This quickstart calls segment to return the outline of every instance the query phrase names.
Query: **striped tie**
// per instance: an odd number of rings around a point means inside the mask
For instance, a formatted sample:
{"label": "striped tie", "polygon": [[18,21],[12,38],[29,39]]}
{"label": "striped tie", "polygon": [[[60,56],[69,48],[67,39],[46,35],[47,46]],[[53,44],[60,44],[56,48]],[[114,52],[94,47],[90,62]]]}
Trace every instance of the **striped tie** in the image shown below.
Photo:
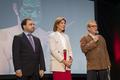
{"label": "striped tie", "polygon": [[32,34],[28,34],[28,37],[30,42],[32,46],[34,51],[35,51],[35,45],[34,41],[32,37]]}

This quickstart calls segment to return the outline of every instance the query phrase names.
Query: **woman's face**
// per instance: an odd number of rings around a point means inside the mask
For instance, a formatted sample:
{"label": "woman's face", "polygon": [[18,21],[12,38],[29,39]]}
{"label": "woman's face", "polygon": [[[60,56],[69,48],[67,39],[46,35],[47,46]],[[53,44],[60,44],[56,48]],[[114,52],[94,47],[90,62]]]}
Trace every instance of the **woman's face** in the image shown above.
{"label": "woman's face", "polygon": [[63,19],[61,22],[57,24],[57,30],[61,31],[61,32],[66,29],[65,28],[66,23]]}

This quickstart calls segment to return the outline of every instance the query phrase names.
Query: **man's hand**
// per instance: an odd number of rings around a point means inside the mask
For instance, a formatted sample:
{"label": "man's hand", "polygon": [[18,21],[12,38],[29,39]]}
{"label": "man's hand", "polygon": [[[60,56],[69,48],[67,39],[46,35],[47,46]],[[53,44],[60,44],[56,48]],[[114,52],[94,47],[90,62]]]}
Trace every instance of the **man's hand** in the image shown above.
{"label": "man's hand", "polygon": [[111,66],[108,66],[108,70],[111,70]]}
{"label": "man's hand", "polygon": [[44,70],[39,70],[39,74],[41,78],[44,76]]}
{"label": "man's hand", "polygon": [[99,39],[99,35],[97,35],[94,37],[94,41],[97,42]]}
{"label": "man's hand", "polygon": [[22,74],[23,75],[21,70],[16,70],[16,76],[20,78],[21,76],[22,78]]}

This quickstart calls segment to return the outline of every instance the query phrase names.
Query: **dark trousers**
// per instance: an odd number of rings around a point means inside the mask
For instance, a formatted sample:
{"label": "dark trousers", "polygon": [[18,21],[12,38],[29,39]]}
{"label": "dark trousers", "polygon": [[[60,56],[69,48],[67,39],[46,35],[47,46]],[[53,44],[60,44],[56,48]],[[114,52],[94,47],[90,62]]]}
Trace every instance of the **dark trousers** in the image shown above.
{"label": "dark trousers", "polygon": [[24,76],[20,78],[17,78],[17,80],[40,80],[39,77],[39,76],[40,75],[36,74],[33,73],[32,75],[28,76]]}
{"label": "dark trousers", "polygon": [[106,70],[88,70],[87,73],[87,80],[108,80],[108,71]]}

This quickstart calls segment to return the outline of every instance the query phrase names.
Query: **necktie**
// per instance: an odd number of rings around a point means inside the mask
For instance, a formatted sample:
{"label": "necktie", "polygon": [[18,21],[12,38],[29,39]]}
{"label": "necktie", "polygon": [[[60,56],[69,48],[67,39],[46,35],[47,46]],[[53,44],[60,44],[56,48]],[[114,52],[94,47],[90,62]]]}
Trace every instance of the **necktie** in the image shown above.
{"label": "necktie", "polygon": [[34,41],[32,37],[32,34],[28,34],[28,37],[30,42],[32,46],[34,51],[35,51],[35,45]]}

